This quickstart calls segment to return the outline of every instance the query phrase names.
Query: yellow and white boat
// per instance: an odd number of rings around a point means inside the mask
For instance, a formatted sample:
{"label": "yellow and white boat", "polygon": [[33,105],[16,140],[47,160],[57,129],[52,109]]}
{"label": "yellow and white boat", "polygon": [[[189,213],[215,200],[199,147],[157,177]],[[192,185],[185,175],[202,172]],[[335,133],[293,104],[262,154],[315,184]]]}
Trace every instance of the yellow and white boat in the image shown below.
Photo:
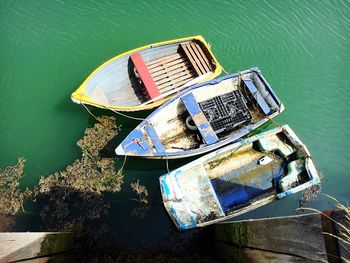
{"label": "yellow and white boat", "polygon": [[212,79],[219,75],[222,70],[220,65],[212,53],[208,44],[202,36],[194,36],[190,37],[172,40],[149,45],[128,51],[117,56],[109,60],[94,70],[82,84],[71,96],[73,102],[80,104],[86,104],[116,111],[136,111],[140,110],[151,109],[160,105],[182,90],[189,86]]}

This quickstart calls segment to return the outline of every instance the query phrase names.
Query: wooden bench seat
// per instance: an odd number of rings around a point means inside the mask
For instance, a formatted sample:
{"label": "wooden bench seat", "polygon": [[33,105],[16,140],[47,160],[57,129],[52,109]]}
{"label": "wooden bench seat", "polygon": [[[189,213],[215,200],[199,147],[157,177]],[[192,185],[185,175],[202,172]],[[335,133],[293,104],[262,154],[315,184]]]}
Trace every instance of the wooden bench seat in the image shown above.
{"label": "wooden bench seat", "polygon": [[130,56],[130,57],[142,81],[145,87],[150,98],[153,99],[161,95],[160,94],[160,93],[157,86],[152,77],[149,71],[140,54],[136,53]]}
{"label": "wooden bench seat", "polygon": [[213,71],[213,66],[205,54],[200,45],[194,42],[190,42],[185,44],[181,44],[178,50],[178,53],[167,56],[145,63],[139,53],[135,53],[130,57],[145,87],[142,91],[147,98],[154,99],[162,94],[167,93],[182,86],[189,81],[199,76]]}
{"label": "wooden bench seat", "polygon": [[209,60],[200,46],[200,45],[194,42],[192,42],[185,44],[181,44],[181,47],[183,51],[184,52],[194,68],[198,75],[199,76],[207,73],[213,71],[213,68],[212,64]]}

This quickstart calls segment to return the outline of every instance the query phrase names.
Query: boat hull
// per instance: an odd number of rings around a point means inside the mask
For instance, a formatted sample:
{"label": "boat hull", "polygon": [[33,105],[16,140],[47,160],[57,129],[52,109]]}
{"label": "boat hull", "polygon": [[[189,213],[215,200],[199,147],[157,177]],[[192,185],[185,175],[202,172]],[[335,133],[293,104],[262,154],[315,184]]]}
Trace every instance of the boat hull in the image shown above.
{"label": "boat hull", "polygon": [[[248,70],[223,77],[190,87],[179,94],[175,97],[164,104],[152,113],[131,132],[116,149],[116,155],[122,155],[135,156],[147,158],[161,158],[172,159],[189,157],[208,152],[214,150],[234,141],[238,140],[270,120],[274,117],[281,113],[285,108],[266,80],[257,68],[253,68]],[[204,105],[209,100],[215,99],[219,97],[223,100],[235,91],[234,96],[240,97],[242,109],[238,109],[232,116],[239,116],[242,120],[243,115],[249,117],[246,122],[234,128],[224,132],[218,131],[213,131],[207,121],[207,117],[203,115],[198,105]],[[256,109],[255,100],[252,95],[250,98],[249,107],[245,105],[249,95],[243,96],[237,87],[243,78],[245,81],[254,80],[256,85],[263,94],[265,99],[259,104],[264,106],[265,114],[260,109]],[[192,114],[199,124],[202,130],[192,131],[188,129],[186,116],[190,114]],[[238,99],[234,104],[238,107]],[[241,116],[236,112],[242,112]]]}
{"label": "boat hull", "polygon": [[[277,200],[301,191],[313,185],[321,183],[319,177],[309,152],[306,147],[288,126],[284,126],[250,137],[203,156],[196,160],[160,177],[160,187],[164,206],[177,227],[181,230],[205,226],[232,218]],[[258,160],[264,155],[272,155],[272,163],[259,164]],[[284,182],[289,181],[292,175],[298,180],[285,187]]]}
{"label": "boat hull", "polygon": [[[148,45],[125,52],[107,61],[93,71],[81,85],[71,96],[72,101],[79,104],[84,104],[115,111],[135,111],[151,109],[160,105],[172,97],[174,94],[167,96],[160,96],[160,98],[153,101],[144,98],[141,81],[135,77],[135,71],[130,58],[135,54],[141,54],[146,62],[150,63],[154,60],[159,60],[164,56],[172,56],[178,52],[179,44],[195,42],[201,46],[215,66],[212,71],[197,78],[189,78],[188,82],[194,84],[214,78],[220,74],[222,70],[220,65],[212,53],[208,44],[202,36],[194,36],[192,37],[182,38]],[[170,72],[181,72],[172,75],[183,79],[188,75],[178,75],[189,71],[187,63],[181,66],[185,69],[177,69]],[[155,80],[160,78],[159,73],[155,72]],[[177,84],[183,83],[183,85],[187,84],[186,79]],[[162,82],[161,86],[166,90],[167,86]],[[174,63],[172,62],[171,67],[175,67]],[[177,87],[178,91],[182,89]]]}

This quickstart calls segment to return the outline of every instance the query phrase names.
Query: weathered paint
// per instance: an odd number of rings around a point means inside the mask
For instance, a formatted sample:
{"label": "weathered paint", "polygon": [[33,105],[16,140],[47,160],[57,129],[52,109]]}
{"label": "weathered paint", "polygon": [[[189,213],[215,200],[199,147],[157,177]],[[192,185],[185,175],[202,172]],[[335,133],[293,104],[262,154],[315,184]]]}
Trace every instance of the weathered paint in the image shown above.
{"label": "weathered paint", "polygon": [[181,97],[181,100],[184,104],[192,119],[196,125],[202,136],[204,141],[208,144],[212,144],[218,141],[219,141],[219,139],[210,125],[208,121],[201,110],[193,94],[193,93],[190,92],[185,95]]}
{"label": "weathered paint", "polygon": [[[168,174],[161,177],[160,180],[160,184],[164,206],[173,220],[177,227],[181,230],[192,228],[197,226],[198,222],[201,222],[205,218],[213,214],[220,217],[224,215],[213,189],[209,179],[207,176],[203,164],[195,167],[190,171],[183,173],[181,169],[175,170]],[[199,188],[206,190],[203,194],[195,190]]]}
{"label": "weathered paint", "polygon": [[[257,120],[253,123],[248,124],[233,132],[228,136],[217,141],[215,143],[207,144],[202,147],[185,149],[185,150],[180,149],[176,150],[167,150],[163,153],[159,152],[139,153],[131,153],[131,155],[135,155],[148,158],[165,158],[169,159],[182,158],[205,153],[216,149],[228,144],[236,141],[267,122],[272,118],[276,116],[284,110],[284,106],[273,91],[270,86],[263,77],[260,71],[256,67],[245,71],[228,75],[224,77],[209,81],[202,84],[192,86],[181,92],[174,98],[168,101],[149,115],[146,119],[139,124],[135,129],[142,130],[150,122],[154,124],[157,122],[157,114],[172,103],[177,103],[185,96],[193,91],[208,85],[214,85],[223,81],[241,77],[248,74],[256,74],[263,82],[267,91],[279,106],[278,109],[267,116]],[[211,132],[206,132],[209,141],[215,140],[215,138],[210,138]],[[128,151],[126,151],[120,155],[129,155]],[[129,136],[124,141],[130,141]],[[200,127],[206,131],[206,127]],[[167,148],[165,144],[165,148]]]}
{"label": "weathered paint", "polygon": [[149,144],[146,140],[143,134],[140,130],[134,129],[122,143],[124,150],[127,154],[128,155],[150,154],[152,153],[151,148]]}
{"label": "weathered paint", "polygon": [[246,85],[248,89],[255,98],[256,98],[257,102],[258,105],[265,115],[269,115],[271,113],[271,109],[270,108],[267,104],[265,100],[255,86],[252,80],[250,79],[246,80],[243,80],[243,81]]}
{"label": "weathered paint", "polygon": [[161,141],[152,124],[150,122],[149,124],[145,126],[147,132],[158,154],[159,153],[165,153],[165,149]]}
{"label": "weathered paint", "polygon": [[[174,222],[180,230],[193,227],[192,221],[194,218],[196,223],[194,227],[199,227],[222,221],[257,208],[273,201],[303,190],[313,185],[320,183],[319,177],[306,147],[288,126],[284,126],[241,140],[216,151],[206,155],[161,177],[160,180],[162,195],[165,207],[173,220],[175,218]],[[204,205],[219,204],[217,194],[211,184],[209,188],[206,188],[207,184],[197,183],[195,178],[204,177],[209,178],[203,164],[219,158],[235,158],[235,154],[230,157],[225,157],[225,153],[230,151],[236,153],[237,149],[242,149],[244,145],[252,145],[253,142],[263,138],[275,136],[278,133],[283,133],[286,137],[290,139],[290,142],[307,156],[304,163],[306,171],[310,179],[309,181],[292,188],[293,189],[278,194],[275,190],[257,197],[253,200],[249,200],[250,204],[224,213],[223,209],[220,204],[220,212],[215,216],[201,217],[202,210],[211,211]],[[202,209],[196,209],[189,201],[191,196],[196,195],[202,195],[195,204]],[[176,193],[181,195],[181,198],[176,197]],[[255,181],[252,181],[252,187],[254,187]],[[306,158],[304,156],[299,158]]]}

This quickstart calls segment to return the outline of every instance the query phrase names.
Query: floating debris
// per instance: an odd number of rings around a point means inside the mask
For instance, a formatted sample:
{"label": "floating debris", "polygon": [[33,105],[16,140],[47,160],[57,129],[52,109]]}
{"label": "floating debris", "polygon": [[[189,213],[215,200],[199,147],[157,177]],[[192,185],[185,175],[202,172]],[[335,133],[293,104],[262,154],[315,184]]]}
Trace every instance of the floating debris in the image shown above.
{"label": "floating debris", "polygon": [[[322,188],[321,184],[317,184],[305,189],[302,193],[301,197],[299,200],[299,208],[301,208],[305,207],[305,205],[318,198],[318,194],[321,192]],[[321,172],[318,172],[321,183],[323,181],[325,177],[324,176]]]}

